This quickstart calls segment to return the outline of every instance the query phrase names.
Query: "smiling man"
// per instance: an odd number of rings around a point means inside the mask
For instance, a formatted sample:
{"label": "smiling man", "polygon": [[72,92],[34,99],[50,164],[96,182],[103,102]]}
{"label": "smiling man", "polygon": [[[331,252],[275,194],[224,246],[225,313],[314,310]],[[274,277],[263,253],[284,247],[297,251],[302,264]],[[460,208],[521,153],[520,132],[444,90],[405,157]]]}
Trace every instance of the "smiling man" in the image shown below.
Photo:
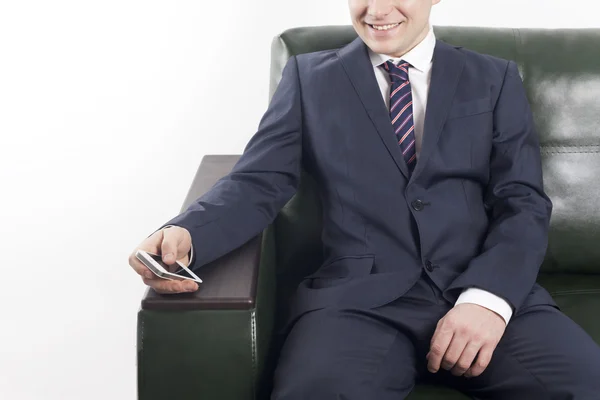
{"label": "smiling man", "polygon": [[[186,210],[144,241],[138,248],[161,253],[166,264],[185,261],[194,244],[192,268],[198,268],[240,246],[268,226],[298,189],[302,169],[314,176],[322,201],[324,263],[299,284],[285,328],[289,332],[276,369],[273,400],[403,400],[419,380],[451,386],[475,398],[511,400],[560,399],[590,400],[600,398],[600,349],[590,336],[559,310],[549,293],[535,281],[546,250],[552,204],[544,192],[539,145],[525,91],[515,63],[437,41],[429,23],[431,8],[440,0],[348,0],[352,22],[359,37],[344,48],[291,57],[262,122],[232,172]],[[172,293],[198,290],[194,282],[163,281],[152,276],[132,255],[130,264],[157,292]]]}
{"label": "smiling man", "polygon": [[[600,349],[581,328],[560,312],[547,292],[534,282],[546,249],[551,203],[543,191],[539,147],[525,93],[515,63],[437,42],[429,22],[431,8],[441,0],[349,0],[350,15],[359,39],[337,53],[321,52],[297,61],[306,72],[299,71],[300,81],[311,81],[306,73],[332,58],[331,74],[340,74],[340,63],[349,77],[347,92],[357,91],[365,108],[378,106],[370,85],[377,85],[386,106],[400,160],[405,163],[407,184],[403,187],[391,179],[373,178],[381,185],[397,186],[417,225],[415,235],[400,235],[400,240],[414,240],[414,259],[422,258],[423,272],[416,280],[407,278],[411,285],[397,284],[399,298],[375,305],[355,300],[337,301],[334,306],[306,306],[289,334],[279,362],[273,399],[352,399],[403,400],[418,380],[437,382],[481,399],[600,399]],[[321,290],[344,290],[344,296],[376,297],[367,290],[386,291],[386,286],[366,283],[377,274],[342,281],[317,272],[308,285]],[[378,250],[386,246],[374,243],[380,235],[371,232],[369,249],[379,258],[387,258]],[[410,278],[410,262],[398,256],[396,268]],[[397,216],[396,221],[405,232],[415,229],[409,220]],[[335,264],[343,264],[344,257],[320,269],[333,272]],[[384,119],[380,113],[370,112],[371,119]],[[416,197],[427,198],[427,202],[411,202]],[[372,189],[371,198],[385,192]],[[362,287],[363,293],[348,286]],[[456,185],[464,185],[464,195]],[[313,99],[304,94],[305,103]],[[359,151],[371,151],[367,145]]]}

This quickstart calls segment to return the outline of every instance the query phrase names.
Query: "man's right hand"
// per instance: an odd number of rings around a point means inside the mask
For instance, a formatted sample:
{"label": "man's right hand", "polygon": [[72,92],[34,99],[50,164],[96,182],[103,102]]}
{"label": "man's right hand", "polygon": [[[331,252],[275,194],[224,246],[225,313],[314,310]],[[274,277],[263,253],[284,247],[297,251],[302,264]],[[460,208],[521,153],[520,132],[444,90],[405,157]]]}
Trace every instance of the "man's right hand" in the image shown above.
{"label": "man's right hand", "polygon": [[144,283],[152,288],[159,293],[165,294],[174,293],[195,292],[198,288],[197,283],[192,281],[179,281],[162,279],[153,274],[135,255],[138,250],[142,250],[162,256],[162,261],[171,267],[170,272],[176,271],[179,267],[175,262],[175,259],[187,266],[189,262],[188,252],[189,254],[192,244],[191,235],[187,229],[181,227],[173,226],[159,230],[144,240],[133,252],[129,257],[129,264],[142,278]]}

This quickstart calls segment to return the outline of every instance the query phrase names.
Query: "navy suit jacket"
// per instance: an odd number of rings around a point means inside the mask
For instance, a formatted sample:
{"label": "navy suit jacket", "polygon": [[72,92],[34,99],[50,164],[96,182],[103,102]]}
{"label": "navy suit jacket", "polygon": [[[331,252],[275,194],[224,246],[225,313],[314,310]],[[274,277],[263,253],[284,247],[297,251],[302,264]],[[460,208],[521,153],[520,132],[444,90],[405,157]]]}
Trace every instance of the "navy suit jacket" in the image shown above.
{"label": "navy suit jacket", "polygon": [[231,172],[171,223],[190,230],[196,254],[194,269],[240,246],[266,228],[298,189],[302,167],[317,181],[323,209],[322,243],[326,260],[316,273],[301,282],[293,302],[292,319],[307,311],[330,306],[378,307],[403,295],[425,270],[452,304],[466,287],[482,288],[507,300],[516,312],[532,304],[555,304],[547,291],[535,283],[546,249],[552,204],[543,191],[540,150],[526,94],[515,63],[436,41],[421,153],[410,179],[370,62],[366,45],[358,38],[344,48],[294,56],[288,61],[277,89],[257,131]]}

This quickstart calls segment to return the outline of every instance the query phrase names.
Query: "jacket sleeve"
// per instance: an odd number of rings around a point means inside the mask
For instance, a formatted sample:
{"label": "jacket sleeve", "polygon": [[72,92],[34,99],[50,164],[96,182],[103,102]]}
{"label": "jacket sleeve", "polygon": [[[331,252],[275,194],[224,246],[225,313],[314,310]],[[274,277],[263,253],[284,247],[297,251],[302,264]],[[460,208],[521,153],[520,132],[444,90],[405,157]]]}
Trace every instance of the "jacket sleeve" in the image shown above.
{"label": "jacket sleeve", "polygon": [[[162,226],[174,225],[186,228],[191,234],[195,257],[189,268],[198,268],[224,255],[240,246],[262,231],[273,221],[280,210],[294,195],[299,185],[301,170],[302,140],[302,116],[299,77],[296,57],[291,57],[283,71],[281,80],[264,115],[261,120],[257,131],[247,144],[242,155],[229,174],[218,181],[207,193],[200,197],[185,211]],[[235,126],[235,114],[227,122]]]}
{"label": "jacket sleeve", "polygon": [[509,61],[497,103],[494,109],[494,123],[493,146],[490,162],[490,180],[483,200],[490,211],[490,225],[480,254],[470,262],[465,271],[449,286],[448,291],[473,287],[485,290],[503,298],[517,311],[533,287],[546,252],[552,204],[543,189],[542,168],[539,142],[535,131],[532,114],[516,64]]}

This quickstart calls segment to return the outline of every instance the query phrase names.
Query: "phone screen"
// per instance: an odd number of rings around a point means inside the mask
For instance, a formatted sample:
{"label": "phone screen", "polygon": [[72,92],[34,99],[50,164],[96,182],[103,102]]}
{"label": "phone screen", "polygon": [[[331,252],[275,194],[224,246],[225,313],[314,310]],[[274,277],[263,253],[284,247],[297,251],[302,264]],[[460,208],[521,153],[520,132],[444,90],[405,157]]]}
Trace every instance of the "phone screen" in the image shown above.
{"label": "phone screen", "polygon": [[[163,262],[161,256],[148,253],[149,256],[166,270],[170,272],[172,267],[168,265]],[[178,265],[179,269],[173,272],[173,273],[186,278],[194,279],[196,279]]]}

